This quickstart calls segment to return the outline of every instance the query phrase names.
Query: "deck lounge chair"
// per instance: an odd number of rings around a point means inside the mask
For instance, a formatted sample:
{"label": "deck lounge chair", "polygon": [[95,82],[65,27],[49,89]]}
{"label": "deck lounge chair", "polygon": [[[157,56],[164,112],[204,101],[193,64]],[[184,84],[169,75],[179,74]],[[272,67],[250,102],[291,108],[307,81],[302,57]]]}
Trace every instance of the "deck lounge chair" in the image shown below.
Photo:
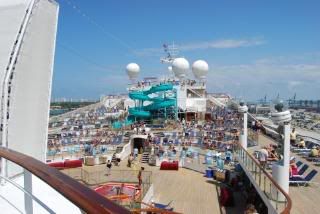
{"label": "deck lounge chair", "polygon": [[298,168],[303,165],[303,162],[299,161],[298,162],[297,160],[296,165]]}
{"label": "deck lounge chair", "polygon": [[303,174],[309,167],[306,163],[305,166],[304,164],[300,170],[299,168],[298,175],[302,176],[300,175],[304,175]]}
{"label": "deck lounge chair", "polygon": [[298,186],[303,185],[305,186],[311,182],[311,181],[318,172],[319,171],[313,170],[311,171],[310,171],[308,175],[304,177],[300,176],[294,176],[289,179],[289,184],[297,184]]}
{"label": "deck lounge chair", "polygon": [[308,157],[310,156],[306,157],[307,160],[311,162],[316,162],[316,163],[320,162],[320,157]]}
{"label": "deck lounge chair", "polygon": [[154,203],[154,205],[156,208],[163,209],[170,211],[173,211],[173,208],[171,206],[172,201],[170,201],[167,205],[158,203]]}

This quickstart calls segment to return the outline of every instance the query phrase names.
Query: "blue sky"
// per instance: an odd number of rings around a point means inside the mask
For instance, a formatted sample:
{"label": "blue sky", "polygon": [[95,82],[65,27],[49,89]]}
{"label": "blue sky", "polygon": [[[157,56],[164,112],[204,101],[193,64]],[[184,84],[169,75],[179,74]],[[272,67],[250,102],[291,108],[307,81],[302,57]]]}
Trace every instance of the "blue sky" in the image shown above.
{"label": "blue sky", "polygon": [[206,60],[210,67],[207,83],[208,92],[224,92],[248,100],[260,99],[266,95],[271,99],[279,93],[282,98],[292,97],[296,92],[299,99],[320,99],[320,40],[320,1],[314,0],[270,0],[266,1],[250,0],[233,1],[225,0],[191,0],[187,1],[159,0],[58,0],[60,8],[52,98],[97,98],[102,94],[108,94],[124,92],[129,81],[125,72],[125,65],[134,61],[142,67],[140,77],[153,76],[162,76],[167,74],[167,66],[160,63],[159,58],[163,55],[161,47],[164,42],[170,43],[174,41],[180,48],[180,54],[187,58],[190,63],[198,59]]}

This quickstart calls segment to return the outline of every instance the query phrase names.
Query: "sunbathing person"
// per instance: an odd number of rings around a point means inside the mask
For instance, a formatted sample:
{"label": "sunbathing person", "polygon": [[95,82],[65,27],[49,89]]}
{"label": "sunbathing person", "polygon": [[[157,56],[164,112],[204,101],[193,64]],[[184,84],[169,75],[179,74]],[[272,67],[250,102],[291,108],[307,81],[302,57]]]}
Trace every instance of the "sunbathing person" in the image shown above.
{"label": "sunbathing person", "polygon": [[312,157],[319,157],[319,149],[315,146],[313,146],[310,152],[309,156]]}
{"label": "sunbathing person", "polygon": [[278,161],[280,159],[275,149],[271,149],[273,150],[268,150],[268,161]]}
{"label": "sunbathing person", "polygon": [[305,148],[306,147],[305,142],[303,138],[302,137],[297,145],[299,148]]}
{"label": "sunbathing person", "polygon": [[296,164],[295,159],[294,159],[290,160],[289,174],[291,176],[289,177],[298,176],[298,168]]}

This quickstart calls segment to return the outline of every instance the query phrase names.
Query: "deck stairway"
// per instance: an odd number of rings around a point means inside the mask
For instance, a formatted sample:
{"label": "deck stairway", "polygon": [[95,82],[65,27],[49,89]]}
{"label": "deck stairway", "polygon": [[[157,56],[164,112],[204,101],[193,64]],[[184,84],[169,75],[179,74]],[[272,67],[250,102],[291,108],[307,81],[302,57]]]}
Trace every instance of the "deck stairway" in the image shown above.
{"label": "deck stairway", "polygon": [[123,143],[124,145],[128,143],[129,143],[130,139],[127,137],[123,137]]}
{"label": "deck stairway", "polygon": [[187,89],[195,95],[195,96],[200,98],[204,96],[202,95],[196,91],[190,88]]}
{"label": "deck stairway", "polygon": [[116,162],[116,153],[119,153],[123,150],[123,146],[118,146],[117,145],[116,150],[112,157],[111,162],[114,163]]}
{"label": "deck stairway", "polygon": [[106,108],[110,108],[111,109],[115,107],[123,107],[125,99],[126,98],[112,98],[114,99],[109,99],[107,103],[107,100],[103,100],[102,102],[103,104]]}
{"label": "deck stairway", "polygon": [[112,157],[112,158],[111,162],[114,163],[116,162],[116,155],[115,154],[117,153],[114,153]]}
{"label": "deck stairway", "polygon": [[119,153],[123,150],[123,146],[117,146],[116,149],[115,153]]}
{"label": "deck stairway", "polygon": [[149,163],[150,155],[150,153],[148,152],[144,152],[142,155],[141,159],[141,163]]}
{"label": "deck stairway", "polygon": [[223,103],[216,98],[211,96],[209,96],[207,97],[209,101],[213,103],[215,105],[220,107],[224,107],[227,105]]}

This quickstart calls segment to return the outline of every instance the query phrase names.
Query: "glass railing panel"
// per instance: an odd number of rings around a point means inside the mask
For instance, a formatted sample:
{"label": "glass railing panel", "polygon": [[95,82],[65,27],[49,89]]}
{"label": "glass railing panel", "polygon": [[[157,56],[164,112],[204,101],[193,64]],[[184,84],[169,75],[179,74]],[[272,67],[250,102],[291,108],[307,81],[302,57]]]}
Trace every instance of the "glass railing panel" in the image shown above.
{"label": "glass railing panel", "polygon": [[1,147],[0,148],[1,163],[0,180],[0,213],[86,213],[131,213],[127,209],[112,202],[91,189],[83,185],[71,178],[65,175],[68,174],[81,178],[83,172],[73,171],[69,171],[64,174],[59,171],[37,160],[23,154]]}
{"label": "glass railing panel", "polygon": [[[17,165],[9,161],[7,161],[8,166],[13,168],[8,170],[11,174],[10,178],[1,173],[0,177],[1,183],[0,190],[1,200],[7,203],[1,203],[1,213],[56,213],[59,211],[55,209],[47,203],[48,199],[47,196],[54,191],[48,185],[33,175],[28,171]],[[58,193],[54,194],[54,200],[57,201],[57,197],[62,197],[65,202],[64,204],[70,204],[74,208],[73,211],[77,211],[77,213],[80,213],[80,210],[70,202]],[[18,172],[14,175],[13,172]],[[47,202],[45,199],[43,198],[47,198]],[[53,198],[49,199],[52,200]]]}

